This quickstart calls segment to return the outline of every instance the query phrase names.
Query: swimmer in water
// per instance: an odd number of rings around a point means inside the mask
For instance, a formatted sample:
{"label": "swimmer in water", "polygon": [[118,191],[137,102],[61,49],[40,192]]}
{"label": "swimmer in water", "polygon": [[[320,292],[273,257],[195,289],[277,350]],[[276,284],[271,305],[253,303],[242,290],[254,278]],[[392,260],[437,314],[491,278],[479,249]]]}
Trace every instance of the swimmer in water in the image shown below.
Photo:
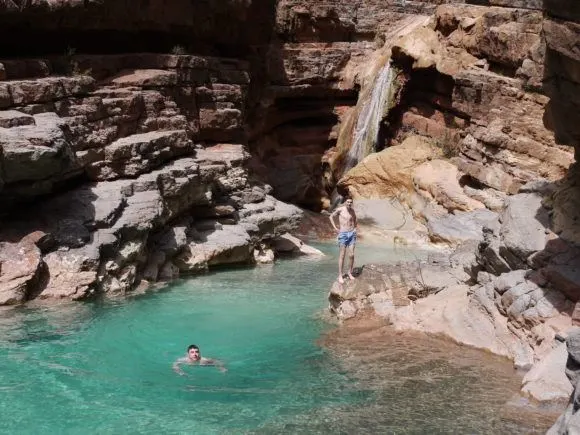
{"label": "swimmer in water", "polygon": [[221,372],[226,372],[227,370],[221,361],[214,359],[202,357],[198,345],[193,344],[187,347],[187,355],[183,357],[176,360],[173,365],[173,369],[178,375],[184,376],[185,374],[181,368],[181,365],[189,365],[210,366],[214,366],[218,368]]}

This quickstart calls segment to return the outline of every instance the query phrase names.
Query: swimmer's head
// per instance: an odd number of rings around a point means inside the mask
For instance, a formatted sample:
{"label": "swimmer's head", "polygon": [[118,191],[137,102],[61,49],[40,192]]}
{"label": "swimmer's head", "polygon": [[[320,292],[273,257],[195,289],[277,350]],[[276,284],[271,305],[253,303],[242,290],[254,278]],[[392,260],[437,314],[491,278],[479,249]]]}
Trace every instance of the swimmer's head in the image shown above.
{"label": "swimmer's head", "polygon": [[200,360],[201,356],[200,351],[198,346],[194,344],[191,345],[187,347],[187,354],[190,359],[194,361]]}

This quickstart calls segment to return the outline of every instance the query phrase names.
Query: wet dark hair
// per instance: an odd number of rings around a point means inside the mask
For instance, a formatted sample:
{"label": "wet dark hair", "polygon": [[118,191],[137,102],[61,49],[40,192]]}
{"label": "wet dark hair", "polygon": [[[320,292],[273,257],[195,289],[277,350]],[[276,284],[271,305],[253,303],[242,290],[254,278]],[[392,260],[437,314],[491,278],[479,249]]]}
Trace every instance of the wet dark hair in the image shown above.
{"label": "wet dark hair", "polygon": [[353,198],[351,196],[347,195],[343,197],[343,199],[342,203],[346,203],[346,201],[351,200],[352,202]]}
{"label": "wet dark hair", "polygon": [[199,347],[197,345],[193,344],[192,344],[188,346],[187,351],[188,352],[192,349],[200,350],[199,349]]}

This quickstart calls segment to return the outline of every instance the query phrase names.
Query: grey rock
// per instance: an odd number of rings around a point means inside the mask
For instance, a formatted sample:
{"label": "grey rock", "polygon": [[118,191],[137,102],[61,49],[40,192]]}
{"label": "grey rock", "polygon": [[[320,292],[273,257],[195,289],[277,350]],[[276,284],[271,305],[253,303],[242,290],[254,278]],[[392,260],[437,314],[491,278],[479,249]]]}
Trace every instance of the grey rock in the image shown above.
{"label": "grey rock", "polygon": [[69,144],[61,128],[62,121],[55,113],[34,115],[34,124],[5,129],[0,128],[0,145],[4,150],[4,172],[3,176],[5,184],[20,182],[29,182],[58,176],[75,168],[76,163]]}
{"label": "grey rock", "polygon": [[476,189],[467,185],[462,188],[466,194],[472,198],[481,202],[489,209],[495,212],[499,212],[503,209],[505,202],[506,194],[497,190],[489,188],[487,189]]}
{"label": "grey rock", "polygon": [[171,262],[166,262],[160,269],[159,273],[158,280],[163,281],[169,281],[179,277],[179,268]]}
{"label": "grey rock", "polygon": [[298,226],[303,213],[299,208],[293,205],[281,202],[270,196],[266,196],[266,199],[260,203],[245,204],[243,208],[239,210],[240,222],[248,231],[255,238],[259,233],[262,238],[274,238],[287,232],[293,232]]}
{"label": "grey rock", "polygon": [[553,194],[557,189],[556,184],[545,179],[537,179],[527,183],[519,189],[518,193],[534,193],[538,194],[542,196],[549,196]]}
{"label": "grey rock", "polygon": [[243,203],[258,203],[264,200],[266,196],[266,194],[264,190],[256,186],[255,186],[250,189],[246,189],[240,192],[239,195]]}
{"label": "grey rock", "polygon": [[462,243],[453,250],[449,257],[450,266],[453,268],[458,268],[463,270],[473,280],[477,280],[478,273],[481,269],[477,259],[478,242],[474,240],[469,240]]}
{"label": "grey rock", "polygon": [[[237,167],[228,169],[225,175],[217,177],[216,181],[216,185],[220,194],[227,194],[235,191],[244,203],[244,199],[239,191],[245,188],[248,184],[248,179],[247,172],[243,168]],[[250,193],[248,199],[257,199],[256,195]]]}
{"label": "grey rock", "polygon": [[179,251],[185,247],[188,242],[188,230],[192,223],[192,219],[190,218],[182,221],[166,229],[159,234],[153,237],[150,243],[151,247],[150,249],[154,252],[161,252],[170,257],[176,255]]}
{"label": "grey rock", "polygon": [[484,285],[488,284],[492,282],[494,278],[494,276],[488,272],[480,271],[477,275],[476,280],[478,284]]}
{"label": "grey rock", "polygon": [[19,111],[15,110],[7,110],[3,111],[0,111],[0,128],[9,128],[18,126],[31,125],[35,124],[34,117]]}
{"label": "grey rock", "polygon": [[193,145],[185,130],[176,130],[172,131],[160,131],[137,134],[121,138],[104,148],[103,160],[89,164],[88,173],[94,180],[111,180],[123,177],[134,177],[150,171],[165,162],[177,156],[181,156],[192,153]]}
{"label": "grey rock", "polygon": [[498,221],[498,214],[486,209],[480,209],[468,212],[458,212],[454,214],[450,214],[440,218],[433,218],[429,219],[427,226],[431,238],[436,241],[442,241],[452,243],[456,243],[471,240],[483,241],[483,233],[482,231],[484,226],[492,226]]}
{"label": "grey rock", "polygon": [[547,210],[542,206],[542,198],[538,194],[524,193],[507,198],[506,207],[501,215],[500,246],[500,251],[502,255],[512,268],[522,268],[526,266],[526,261],[529,256],[544,249],[546,245],[546,230],[549,226],[550,218]]}
{"label": "grey rock", "polygon": [[523,313],[527,311],[530,307],[531,297],[529,294],[522,294],[515,298],[509,306],[504,303],[505,308],[509,318],[513,321],[520,322],[523,318]]}
{"label": "grey rock", "polygon": [[519,284],[524,283],[527,270],[517,270],[505,273],[504,273],[494,280],[494,287],[497,292],[502,295],[508,290],[515,287]]}
{"label": "grey rock", "polygon": [[536,284],[526,281],[524,281],[509,289],[502,295],[501,300],[502,305],[507,309],[518,300],[524,296],[528,296],[521,300],[523,301],[518,303],[518,308],[519,306],[521,313],[529,306],[527,305],[522,309],[520,308],[524,307],[523,303],[524,300],[528,305],[531,300],[531,296],[529,294],[538,288]]}
{"label": "grey rock", "polygon": [[138,192],[127,198],[127,204],[122,214],[116,222],[113,228],[123,239],[131,239],[144,232],[150,231],[154,226],[160,224],[163,213],[163,203],[161,195],[158,191],[146,191],[144,192]]}
{"label": "grey rock", "polygon": [[492,229],[484,227],[483,232],[484,237],[482,242],[480,242],[476,255],[477,260],[483,269],[492,274],[497,276],[510,271],[511,269],[504,259],[500,256],[499,238]]}
{"label": "grey rock", "polygon": [[566,341],[569,357],[575,362],[580,365],[580,328],[576,328],[576,330],[568,334]]}
{"label": "grey rock", "polygon": [[550,264],[542,270],[551,286],[552,286],[562,292],[571,300],[575,302],[580,301],[580,260],[573,260],[568,264]]}
{"label": "grey rock", "polygon": [[541,359],[532,368],[525,376],[522,383],[522,392],[540,402],[555,402],[567,400],[572,392],[572,386],[564,374],[567,356],[566,347],[562,342],[556,346]]}

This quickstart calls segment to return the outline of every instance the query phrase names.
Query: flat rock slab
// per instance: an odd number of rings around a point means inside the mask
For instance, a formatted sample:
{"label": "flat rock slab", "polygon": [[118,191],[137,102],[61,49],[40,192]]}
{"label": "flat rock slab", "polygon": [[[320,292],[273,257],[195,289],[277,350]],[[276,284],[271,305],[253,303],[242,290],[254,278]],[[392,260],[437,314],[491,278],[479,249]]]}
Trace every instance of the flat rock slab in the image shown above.
{"label": "flat rock slab", "polygon": [[109,81],[110,84],[122,87],[134,86],[143,87],[168,87],[177,85],[178,80],[177,73],[173,71],[150,69],[138,70],[126,70],[121,72]]}
{"label": "flat rock slab", "polygon": [[202,165],[221,164],[225,163],[232,167],[242,163],[250,158],[250,154],[245,149],[243,145],[239,144],[220,144],[196,150],[196,161]]}
{"label": "flat rock slab", "polygon": [[437,217],[429,219],[427,226],[430,236],[433,241],[440,241],[450,243],[456,243],[471,240],[476,240],[478,241],[483,239],[483,233],[482,231],[484,227],[495,226],[498,224],[498,214],[486,209],[481,209],[468,212],[459,212],[441,217]]}
{"label": "flat rock slab", "polygon": [[501,238],[500,251],[504,251],[504,256],[511,266],[517,266],[518,262],[522,264],[526,261],[529,256],[536,252],[543,250],[546,246],[547,238],[546,231],[550,225],[550,220],[547,209],[542,206],[542,196],[532,193],[516,194],[506,199],[506,206],[501,216],[501,225],[500,234]]}
{"label": "flat rock slab", "polygon": [[534,365],[530,371],[524,376],[523,383],[522,392],[541,402],[560,401],[564,403],[568,400],[573,389],[571,382],[566,376],[565,371],[568,354],[565,343],[560,343],[547,355],[540,361]]}
{"label": "flat rock slab", "polygon": [[0,127],[7,128],[26,125],[31,125],[35,124],[34,117],[19,111],[15,110],[7,110],[3,111],[0,111]]}
{"label": "flat rock slab", "polygon": [[27,294],[29,287],[38,276],[42,261],[40,251],[32,241],[23,240],[18,243],[0,243],[0,305],[18,304],[26,300]]}

